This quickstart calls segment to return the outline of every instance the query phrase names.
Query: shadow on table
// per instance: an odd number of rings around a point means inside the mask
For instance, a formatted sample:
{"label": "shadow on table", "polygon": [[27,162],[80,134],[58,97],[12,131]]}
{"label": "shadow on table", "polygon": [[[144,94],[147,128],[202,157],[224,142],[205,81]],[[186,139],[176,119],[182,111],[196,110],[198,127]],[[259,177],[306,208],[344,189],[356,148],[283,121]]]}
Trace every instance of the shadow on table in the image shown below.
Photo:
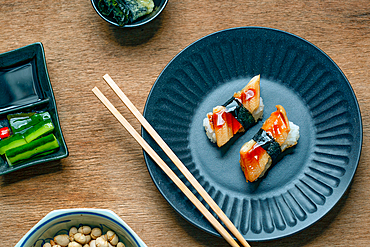
{"label": "shadow on table", "polygon": [[58,161],[53,161],[40,164],[20,169],[16,171],[0,176],[0,180],[1,182],[1,178],[3,179],[2,183],[0,182],[0,186],[0,188],[14,183],[34,177],[47,174],[51,174],[62,171],[63,170],[62,161],[60,160],[56,160]]}
{"label": "shadow on table", "polygon": [[[323,218],[311,226],[298,233],[291,236],[276,240],[260,242],[250,242],[249,244],[253,247],[260,247],[264,246],[275,247],[281,246],[288,247],[304,246],[314,240],[318,237],[325,232],[325,229],[329,228],[344,206],[346,202],[351,189],[351,185],[343,196],[335,206]],[[202,243],[199,245],[210,246],[230,246],[227,242],[221,238],[214,236],[200,230],[194,226],[188,223],[180,216],[177,215],[179,223],[188,233],[191,236],[196,239],[197,242]]]}
{"label": "shadow on table", "polygon": [[161,13],[157,18],[148,23],[138,27],[128,28],[121,28],[111,25],[109,27],[110,30],[119,44],[123,46],[137,46],[143,44],[147,42],[161,29],[162,25],[162,15],[165,13]]}

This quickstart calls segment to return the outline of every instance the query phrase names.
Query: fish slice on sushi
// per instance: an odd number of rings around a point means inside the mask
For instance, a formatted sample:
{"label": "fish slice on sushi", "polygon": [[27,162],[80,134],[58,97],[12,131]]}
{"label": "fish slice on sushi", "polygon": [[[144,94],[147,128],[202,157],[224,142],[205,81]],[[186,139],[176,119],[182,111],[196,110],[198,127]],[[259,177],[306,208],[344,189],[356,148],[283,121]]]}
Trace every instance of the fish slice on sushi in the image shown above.
{"label": "fish slice on sushi", "polygon": [[288,148],[297,144],[299,137],[299,127],[292,122],[289,121],[285,110],[281,105],[276,105],[277,110],[271,114],[269,118],[264,123],[262,127],[255,136],[241,147],[240,152],[240,164],[245,176],[247,182],[253,182],[264,175],[267,170],[276,160],[281,153]]}
{"label": "fish slice on sushi", "polygon": [[226,102],[222,105],[214,107],[212,112],[208,113],[207,116],[203,121],[203,125],[205,129],[207,137],[209,138],[211,142],[217,143],[217,146],[220,147],[227,143],[236,133],[248,130],[251,126],[255,125],[258,120],[262,118],[264,106],[262,98],[260,96],[260,75],[258,75],[253,77],[243,89],[236,93]]}

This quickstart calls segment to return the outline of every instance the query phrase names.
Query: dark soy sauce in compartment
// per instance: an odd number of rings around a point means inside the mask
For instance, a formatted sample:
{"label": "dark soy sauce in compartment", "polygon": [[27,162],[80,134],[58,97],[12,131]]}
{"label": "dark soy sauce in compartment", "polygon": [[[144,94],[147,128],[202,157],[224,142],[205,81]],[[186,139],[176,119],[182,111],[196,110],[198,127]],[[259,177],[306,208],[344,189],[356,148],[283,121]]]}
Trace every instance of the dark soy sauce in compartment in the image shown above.
{"label": "dark soy sauce in compartment", "polygon": [[13,67],[5,68],[0,69],[0,110],[3,110],[11,108],[36,102],[42,99],[37,79],[35,68],[35,60],[30,61]]}

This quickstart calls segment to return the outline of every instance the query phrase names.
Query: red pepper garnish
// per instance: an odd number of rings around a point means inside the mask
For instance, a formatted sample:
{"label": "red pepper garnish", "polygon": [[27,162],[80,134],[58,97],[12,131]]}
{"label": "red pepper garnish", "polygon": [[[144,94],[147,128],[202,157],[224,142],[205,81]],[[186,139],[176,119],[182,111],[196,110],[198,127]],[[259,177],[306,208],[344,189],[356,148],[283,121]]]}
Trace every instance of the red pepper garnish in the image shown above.
{"label": "red pepper garnish", "polygon": [[2,127],[4,128],[0,128],[0,138],[3,139],[10,136],[10,129],[7,127]]}

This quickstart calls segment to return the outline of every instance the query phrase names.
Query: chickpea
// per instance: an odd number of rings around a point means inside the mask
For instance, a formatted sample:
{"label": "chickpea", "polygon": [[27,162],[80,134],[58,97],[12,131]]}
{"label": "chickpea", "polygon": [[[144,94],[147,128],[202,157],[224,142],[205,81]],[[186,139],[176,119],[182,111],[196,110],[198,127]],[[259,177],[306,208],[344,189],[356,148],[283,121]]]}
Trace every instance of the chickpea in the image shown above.
{"label": "chickpea", "polygon": [[89,243],[91,240],[91,236],[89,235],[85,235],[86,237],[86,243]]}
{"label": "chickpea", "polygon": [[86,244],[87,242],[87,240],[86,235],[85,235],[82,233],[79,232],[74,235],[74,240],[79,243],[82,244]]}
{"label": "chickpea", "polygon": [[71,241],[68,245],[68,247],[82,247],[82,245],[74,241],[72,243]]}
{"label": "chickpea", "polygon": [[106,241],[108,241],[107,235],[105,234],[100,236],[100,237]]}
{"label": "chickpea", "polygon": [[108,231],[107,234],[106,234],[109,241],[112,245],[117,245],[117,244],[119,240],[117,235],[112,231]]}
{"label": "chickpea", "polygon": [[121,242],[117,242],[119,243],[115,246],[118,247],[125,247],[125,245]]}
{"label": "chickpea", "polygon": [[67,246],[69,244],[70,240],[68,235],[66,234],[60,234],[62,235],[58,235],[54,237],[54,242],[59,245],[62,246]]}
{"label": "chickpea", "polygon": [[42,246],[45,247],[51,247],[51,244],[50,243],[46,243]]}
{"label": "chickpea", "polygon": [[76,227],[71,227],[69,231],[69,235],[73,235],[77,233],[78,231]]}
{"label": "chickpea", "polygon": [[94,228],[91,230],[91,234],[90,234],[92,239],[95,239],[101,236],[102,234],[102,230],[99,228]]}
{"label": "chickpea", "polygon": [[86,235],[90,234],[91,230],[90,226],[84,225],[86,226],[81,226],[78,230],[78,232],[83,233],[85,235]]}
{"label": "chickpea", "polygon": [[106,241],[103,237],[98,237],[95,241],[96,247],[109,247],[108,243],[107,239]]}
{"label": "chickpea", "polygon": [[89,244],[89,247],[96,247],[96,240],[91,240]]}
{"label": "chickpea", "polygon": [[71,242],[74,241],[74,236],[78,231],[76,227],[72,227],[71,229],[70,227],[69,234],[70,240]]}

